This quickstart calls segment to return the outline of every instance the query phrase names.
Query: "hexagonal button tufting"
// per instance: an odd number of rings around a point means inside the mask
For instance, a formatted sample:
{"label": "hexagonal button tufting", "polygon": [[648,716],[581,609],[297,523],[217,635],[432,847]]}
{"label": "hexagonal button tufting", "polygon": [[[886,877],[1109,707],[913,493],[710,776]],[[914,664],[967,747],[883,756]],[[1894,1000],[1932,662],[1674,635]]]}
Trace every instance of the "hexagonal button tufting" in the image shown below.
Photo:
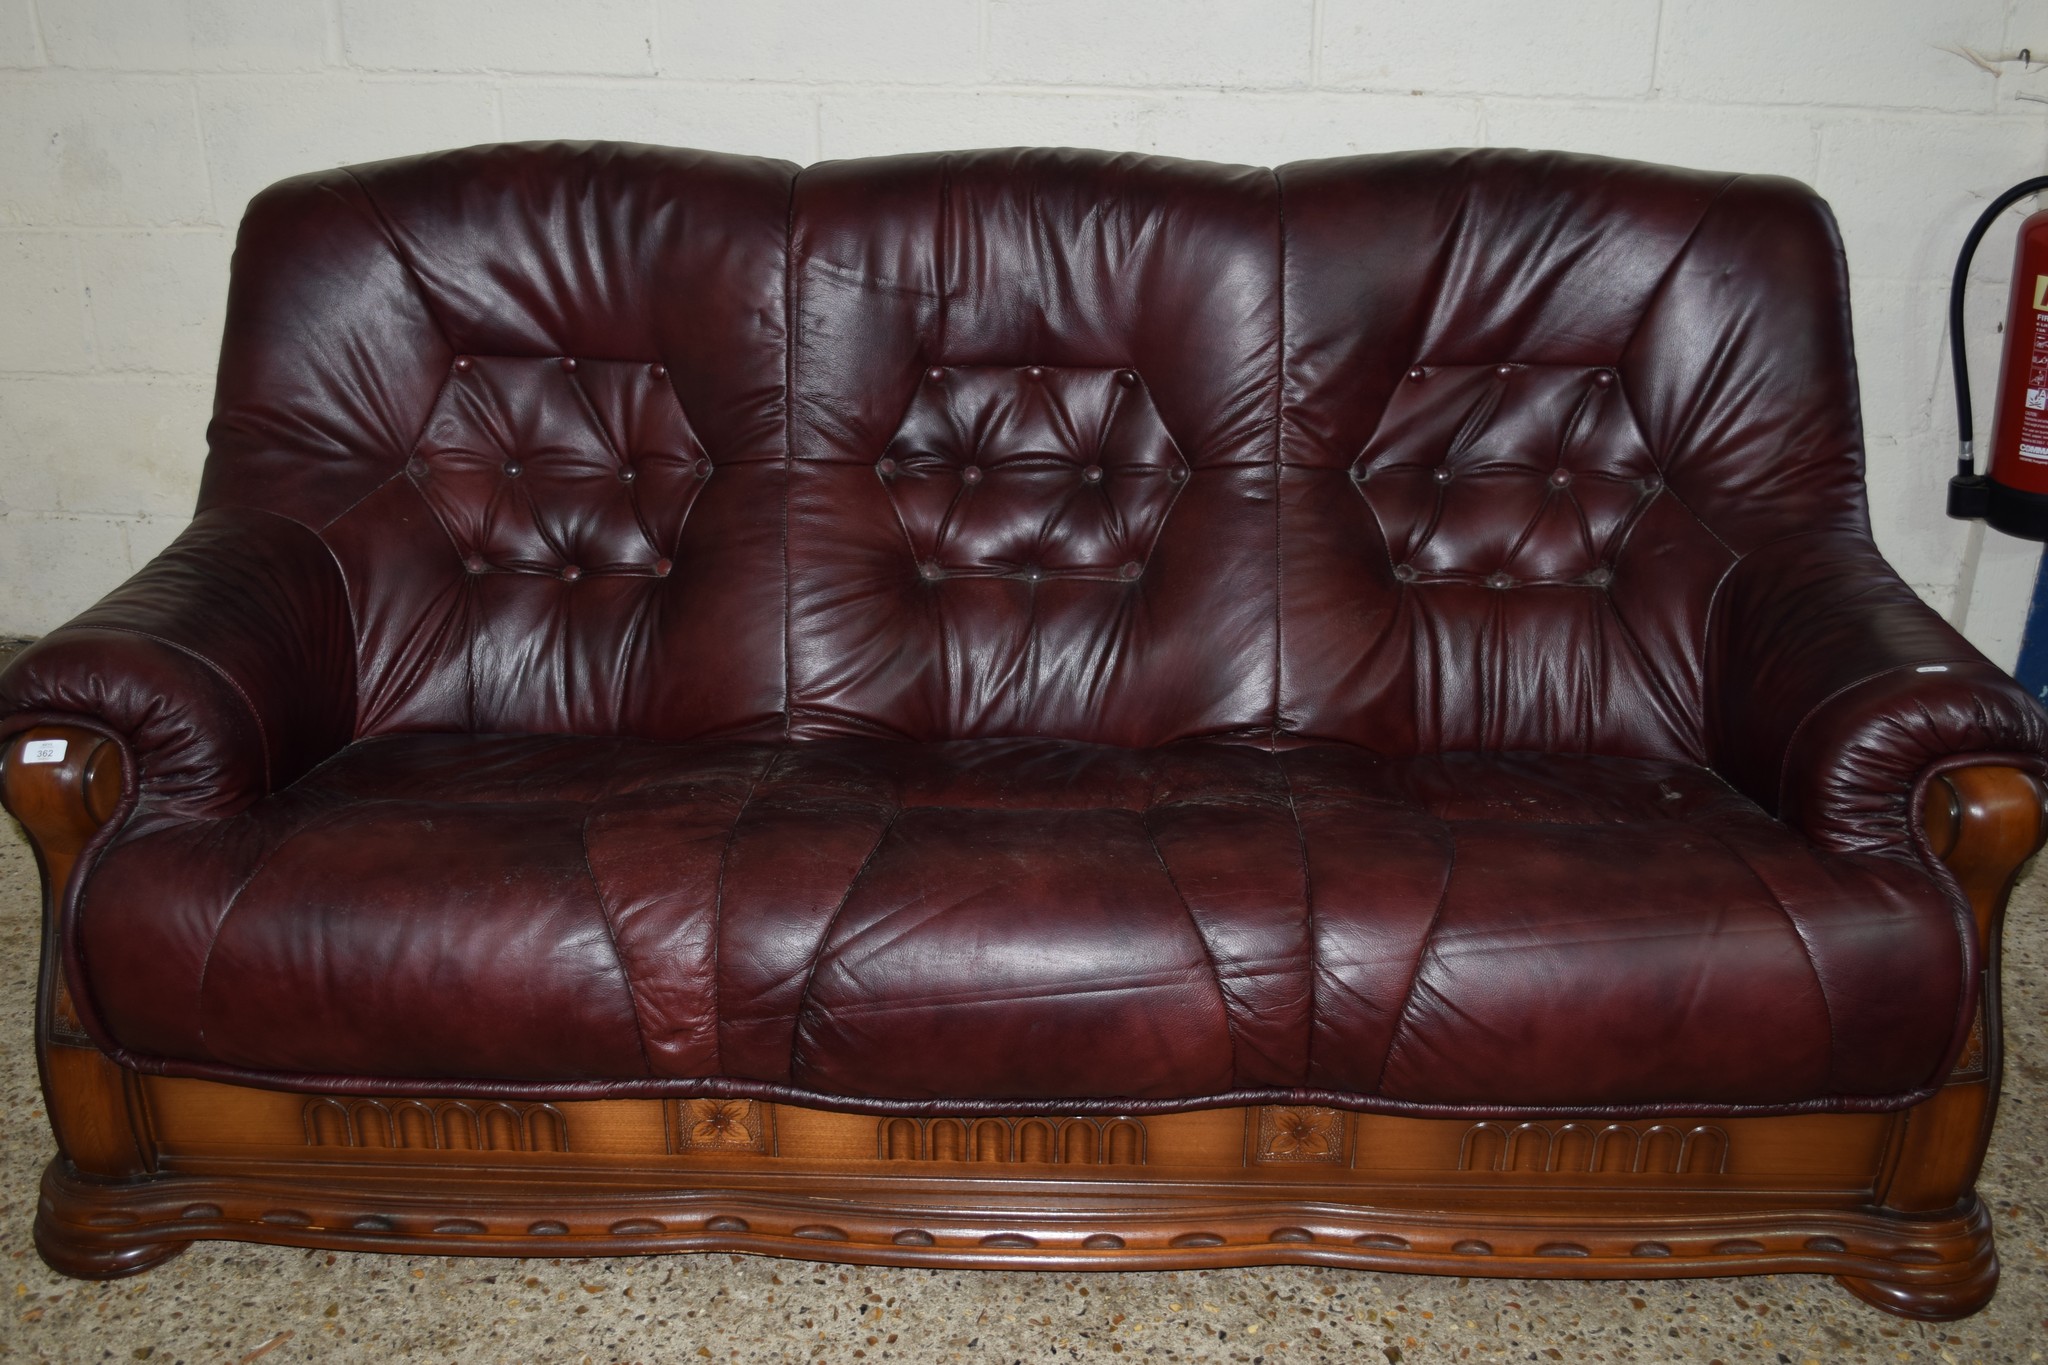
{"label": "hexagonal button tufting", "polygon": [[989,366],[929,370],[877,466],[925,577],[1007,577],[1027,582],[1063,578],[1127,581],[1139,577],[1184,482],[1189,469],[1137,375],[1130,370]]}
{"label": "hexagonal button tufting", "polygon": [[1490,364],[1432,368],[1428,383],[1396,386],[1374,434],[1352,467],[1353,486],[1379,523],[1389,557],[1431,581],[1461,581],[1501,588],[1525,584],[1600,585],[1592,573],[1607,564],[1656,489],[1655,461],[1623,391],[1605,367]]}
{"label": "hexagonal button tufting", "polygon": [[647,575],[647,566],[671,554],[712,467],[660,366],[642,362],[467,356],[450,372],[409,462],[420,495],[472,563],[464,567],[566,579],[605,574]]}

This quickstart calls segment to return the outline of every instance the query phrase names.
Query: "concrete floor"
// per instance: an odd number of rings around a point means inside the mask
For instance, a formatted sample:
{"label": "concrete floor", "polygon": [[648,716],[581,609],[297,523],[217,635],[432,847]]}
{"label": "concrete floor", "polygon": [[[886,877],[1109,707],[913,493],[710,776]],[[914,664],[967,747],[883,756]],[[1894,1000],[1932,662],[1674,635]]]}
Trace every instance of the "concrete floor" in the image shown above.
{"label": "concrete floor", "polygon": [[2048,1091],[2047,870],[2024,881],[2015,900],[2007,954],[2009,1083],[1982,1189],[1996,1216],[2005,1281],[1990,1309],[1962,1323],[1935,1327],[1899,1321],[1862,1306],[1823,1278],[1777,1277],[1711,1281],[1553,1283],[1443,1279],[1299,1268],[1088,1276],[841,1268],[723,1255],[551,1262],[339,1254],[202,1242],[160,1269],[113,1284],[86,1284],[57,1277],[38,1261],[28,1237],[38,1175],[52,1151],[36,1084],[30,1033],[37,893],[33,861],[15,826],[0,819],[0,1267],[0,1359],[177,1365],[406,1360],[464,1362],[1016,1362],[1127,1359],[1234,1362],[1719,1362],[1723,1363],[2040,1361],[2048,1347],[2048,1143],[2040,1124]]}

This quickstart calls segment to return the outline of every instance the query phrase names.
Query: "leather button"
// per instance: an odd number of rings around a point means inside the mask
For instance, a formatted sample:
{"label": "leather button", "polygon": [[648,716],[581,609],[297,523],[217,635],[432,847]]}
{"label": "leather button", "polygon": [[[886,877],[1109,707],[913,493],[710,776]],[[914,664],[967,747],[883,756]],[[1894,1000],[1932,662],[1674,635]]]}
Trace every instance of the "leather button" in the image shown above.
{"label": "leather button", "polygon": [[1085,482],[1092,484],[1100,483],[1104,476],[1104,471],[1100,466],[1091,464],[1083,469],[1082,476]]}
{"label": "leather button", "polygon": [[1433,472],[1432,476],[1435,482],[1441,485],[1450,483],[1454,476],[1450,468],[1438,467]]}
{"label": "leather button", "polygon": [[668,372],[665,365],[655,362],[648,367],[648,372],[651,377],[657,380],[666,379]]}
{"label": "leather button", "polygon": [[1138,578],[1142,572],[1142,565],[1135,561],[1128,561],[1120,566],[1119,573],[1121,578],[1128,581]]}
{"label": "leather button", "polygon": [[1664,482],[1660,476],[1653,473],[1643,479],[1642,486],[1646,492],[1655,493],[1663,488]]}
{"label": "leather button", "polygon": [[1572,474],[1566,469],[1560,468],[1552,471],[1547,481],[1554,487],[1561,488],[1569,486],[1572,481]]}
{"label": "leather button", "polygon": [[569,373],[574,373],[577,369],[577,362],[574,358],[564,357],[559,363],[562,370]]}
{"label": "leather button", "polygon": [[1043,570],[1035,564],[1024,568],[1021,575],[1025,580],[1034,583],[1040,581],[1044,576]]}
{"label": "leather button", "polygon": [[581,577],[582,573],[580,567],[573,565],[564,565],[560,571],[560,576],[566,581],[575,581]]}
{"label": "leather button", "polygon": [[1418,366],[1410,368],[1407,372],[1406,377],[1410,382],[1419,382],[1426,378],[1426,372],[1423,367]]}
{"label": "leather button", "polygon": [[1405,563],[1394,566],[1393,575],[1397,581],[1405,583],[1414,581],[1418,576],[1417,572],[1411,565]]}
{"label": "leather button", "polygon": [[453,369],[458,373],[467,374],[473,367],[473,360],[465,355],[454,358]]}
{"label": "leather button", "polygon": [[1515,579],[1507,573],[1498,572],[1488,576],[1485,580],[1485,585],[1492,589],[1505,589],[1515,586]]}
{"label": "leather button", "polygon": [[1612,386],[1616,377],[1613,371],[1603,369],[1595,372],[1593,376],[1593,382],[1595,386],[1604,389]]}
{"label": "leather button", "polygon": [[673,566],[671,560],[665,557],[655,560],[653,570],[656,575],[662,577],[668,576]]}
{"label": "leather button", "polygon": [[1135,372],[1125,368],[1117,373],[1118,382],[1126,387],[1134,386],[1137,382],[1138,378]]}
{"label": "leather button", "polygon": [[1592,570],[1586,576],[1586,581],[1593,586],[1607,586],[1612,580],[1612,571],[1604,566]]}
{"label": "leather button", "polygon": [[962,482],[969,485],[976,485],[982,480],[983,472],[978,466],[969,465],[962,469],[960,475]]}
{"label": "leather button", "polygon": [[631,466],[621,467],[618,473],[618,477],[622,482],[631,483],[636,479],[636,472]]}
{"label": "leather button", "polygon": [[1355,483],[1362,483],[1367,479],[1368,471],[1362,466],[1353,466],[1348,472],[1348,477]]}
{"label": "leather button", "polygon": [[1511,377],[1514,372],[1514,367],[1508,364],[1501,364],[1496,367],[1495,372],[1498,377],[1505,378]]}
{"label": "leather button", "polygon": [[406,463],[406,471],[409,476],[415,479],[422,479],[426,477],[428,470],[426,462],[415,456]]}
{"label": "leather button", "polygon": [[698,479],[707,479],[713,472],[712,462],[707,458],[700,458],[692,465],[692,471]]}
{"label": "leather button", "polygon": [[482,555],[472,553],[465,558],[464,563],[465,569],[472,574],[478,574],[484,572],[488,566]]}
{"label": "leather button", "polygon": [[1186,481],[1190,471],[1184,466],[1174,466],[1168,470],[1168,477],[1171,482],[1178,484]]}
{"label": "leather button", "polygon": [[876,465],[877,472],[883,479],[891,478],[896,474],[898,466],[892,458],[885,457],[878,461]]}
{"label": "leather button", "polygon": [[927,581],[936,581],[942,577],[942,568],[934,561],[923,561],[918,566],[919,576]]}
{"label": "leather button", "polygon": [[944,370],[939,367],[931,367],[926,372],[926,378],[932,382],[939,382],[943,380],[944,376]]}
{"label": "leather button", "polygon": [[518,461],[506,461],[502,468],[503,475],[508,478],[517,478],[523,473],[523,467]]}
{"label": "leather button", "polygon": [[1042,366],[1034,365],[1027,367],[1025,372],[1027,377],[1033,380],[1042,380],[1046,371]]}

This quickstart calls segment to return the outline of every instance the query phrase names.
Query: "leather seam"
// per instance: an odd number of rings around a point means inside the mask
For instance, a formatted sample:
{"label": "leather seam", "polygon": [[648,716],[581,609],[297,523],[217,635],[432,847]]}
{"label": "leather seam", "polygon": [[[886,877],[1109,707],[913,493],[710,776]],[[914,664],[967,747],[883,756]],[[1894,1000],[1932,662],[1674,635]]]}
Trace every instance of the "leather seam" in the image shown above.
{"label": "leather seam", "polygon": [[[1754,547],[1745,554],[1736,555],[1721,573],[1709,598],[1703,625],[1701,649],[1703,698],[1702,729],[1707,752],[1712,753],[1713,716],[1708,713],[1708,699],[1719,693],[1713,681],[1719,676],[1714,653],[1715,626],[1724,591],[1737,572],[1750,557],[1788,542],[1811,536],[1829,536],[1843,534],[1838,531],[1818,531],[1801,529],[1775,538]],[[1698,515],[1688,506],[1684,509],[1698,521]]]}
{"label": "leather seam", "polygon": [[871,846],[849,879],[845,890],[839,898],[818,937],[805,972],[804,981],[791,1014],[790,1053],[787,1070],[793,1081],[798,1071],[798,1048],[817,973],[836,926],[856,890],[903,815],[903,809],[900,805],[894,808]]}
{"label": "leather seam", "polygon": [[227,923],[239,906],[244,894],[285,849],[304,835],[339,813],[334,810],[315,814],[284,837],[265,853],[231,894],[211,932],[194,989],[194,1025],[200,1047],[206,1048],[206,987],[213,959]]}
{"label": "leather seam", "polygon": [[1309,1025],[1304,1043],[1304,1062],[1303,1083],[1307,1084],[1314,1075],[1314,1046],[1318,1031],[1316,1025],[1320,1018],[1320,966],[1318,960],[1320,937],[1305,829],[1284,755],[1276,749],[1269,751],[1286,791],[1288,809],[1294,826],[1301,869],[1308,948]]}
{"label": "leather seam", "polygon": [[1831,1089],[1839,1063],[1840,1044],[1832,1007],[1812,946],[1798,922],[1770,882],[1761,874],[1744,852],[1729,841],[1712,823],[1702,820],[1691,825],[1719,844],[1735,858],[1762,889],[1785,920],[1807,961],[1828,1027],[1828,1070],[1822,1088]]}
{"label": "leather seam", "polygon": [[759,789],[786,753],[789,740],[785,738],[763,761],[734,813],[720,856],[714,893],[711,941],[711,958],[713,1001],[714,1054],[719,1072],[724,1071],[721,946],[723,905],[727,871],[730,858],[738,840],[739,828]]}
{"label": "leather seam", "polygon": [[1276,168],[1269,170],[1275,193],[1276,241],[1276,270],[1275,293],[1277,314],[1273,430],[1273,462],[1275,561],[1274,659],[1272,721],[1268,747],[1276,746],[1282,730],[1282,673],[1284,665],[1284,499],[1282,449],[1285,416],[1286,367],[1288,348],[1286,299],[1287,295],[1287,223],[1284,184]]}
{"label": "leather seam", "polygon": [[1330,1089],[1273,1087],[1170,1097],[1088,1097],[1065,1099],[1007,1096],[985,1099],[875,1097],[826,1093],[797,1086],[722,1077],[629,1081],[459,1080],[273,1071],[141,1054],[109,1041],[101,1050],[117,1064],[137,1073],[196,1078],[277,1090],[350,1095],[417,1095],[423,1093],[514,1099],[569,1099],[719,1097],[797,1104],[843,1113],[949,1116],[963,1113],[1041,1115],[1051,1108],[1063,1113],[1118,1114],[1167,1114],[1261,1105],[1319,1105],[1354,1112],[1437,1118],[1640,1118],[1708,1116],[1757,1117],[1823,1113],[1897,1113],[1929,1099],[1940,1087],[1927,1085],[1885,1096],[1842,1095],[1753,1104],[1681,1100],[1599,1104],[1504,1104],[1473,1101],[1411,1101]]}
{"label": "leather seam", "polygon": [[[1699,760],[1704,751],[1703,723],[1686,726],[1682,699],[1676,695],[1661,671],[1653,664],[1636,633],[1624,616],[1610,594],[1603,590],[1599,597],[1606,616],[1613,621],[1627,649],[1640,665],[1649,687],[1674,709],[1676,723],[1672,728],[1682,736],[1689,727],[1701,746],[1692,757]],[[1590,725],[1585,732],[1589,737],[1595,732]]]}
{"label": "leather seam", "polygon": [[270,742],[267,729],[253,700],[237,680],[220,664],[191,646],[152,632],[117,624],[94,624],[87,628],[123,634],[148,640],[195,660],[225,683],[247,711],[256,731],[262,763],[263,792],[268,795],[272,789],[273,766]]}
{"label": "leather seam", "polygon": [[1152,808],[1149,804],[1143,811],[1136,812],[1140,826],[1146,834],[1147,844],[1181,907],[1191,932],[1202,949],[1222,1013],[1231,1049],[1233,1080],[1242,1075],[1245,1046],[1233,1011],[1231,993],[1225,988],[1219,961],[1186,896],[1159,846],[1151,822]]}
{"label": "leather seam", "polygon": [[588,827],[596,812],[596,802],[588,804],[579,826],[579,853],[584,870],[589,881],[627,998],[637,1047],[647,1074],[651,1077],[657,1074],[648,1051],[645,1025],[633,977],[625,963],[617,932],[603,890],[591,861],[588,842]]}
{"label": "leather seam", "polygon": [[784,380],[782,398],[784,409],[784,435],[781,542],[783,577],[784,618],[782,635],[784,684],[783,709],[783,739],[786,744],[792,736],[795,710],[793,647],[793,592],[790,531],[796,480],[794,445],[794,411],[796,404],[794,365],[797,336],[799,274],[795,262],[796,200],[803,169],[799,168],[790,178],[786,210],[783,273],[784,279]]}
{"label": "leather seam", "polygon": [[[1920,663],[1902,663],[1890,665],[1860,677],[1835,689],[1814,703],[1788,733],[1780,760],[1775,795],[1776,810],[1772,813],[1789,825],[1795,823],[1785,816],[1786,792],[1791,780],[1791,761],[1804,730],[1813,719],[1838,699],[1871,683],[1900,673],[1915,670],[1927,661]],[[1971,661],[1956,658],[1952,663],[1966,663]],[[1796,827],[1805,829],[1802,820]]]}
{"label": "leather seam", "polygon": [[361,628],[348,575],[338,555],[321,530],[308,523],[269,508],[240,504],[218,504],[197,514],[203,516],[210,512],[229,511],[244,515],[252,514],[276,519],[302,531],[316,543],[334,568],[350,630],[351,675],[349,679],[350,695],[350,742],[354,741],[360,722],[361,690]]}

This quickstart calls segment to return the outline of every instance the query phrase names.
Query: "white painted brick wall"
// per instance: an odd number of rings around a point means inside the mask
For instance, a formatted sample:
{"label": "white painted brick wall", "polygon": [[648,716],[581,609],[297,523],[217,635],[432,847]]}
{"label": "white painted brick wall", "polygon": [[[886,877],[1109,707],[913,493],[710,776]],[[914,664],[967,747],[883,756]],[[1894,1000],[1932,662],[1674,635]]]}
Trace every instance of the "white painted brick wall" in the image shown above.
{"label": "white painted brick wall", "polygon": [[[1448,144],[1552,147],[1802,178],[1835,203],[1850,254],[1877,535],[1908,580],[2004,663],[2014,658],[2038,551],[1940,515],[1953,438],[1944,336],[1946,276],[1956,243],[1987,197],[2021,177],[2048,171],[2048,68],[1998,62],[1996,76],[1943,48],[1967,46],[1993,58],[2048,45],[2048,0],[1433,0],[550,0],[0,0],[0,634],[42,632],[91,602],[177,533],[195,492],[233,228],[255,190],[302,170],[499,138],[618,138],[710,147],[798,160],[977,145],[1073,144],[1257,163]],[[1981,253],[1970,330],[1980,403],[1989,401],[2012,234],[2007,224]]]}

